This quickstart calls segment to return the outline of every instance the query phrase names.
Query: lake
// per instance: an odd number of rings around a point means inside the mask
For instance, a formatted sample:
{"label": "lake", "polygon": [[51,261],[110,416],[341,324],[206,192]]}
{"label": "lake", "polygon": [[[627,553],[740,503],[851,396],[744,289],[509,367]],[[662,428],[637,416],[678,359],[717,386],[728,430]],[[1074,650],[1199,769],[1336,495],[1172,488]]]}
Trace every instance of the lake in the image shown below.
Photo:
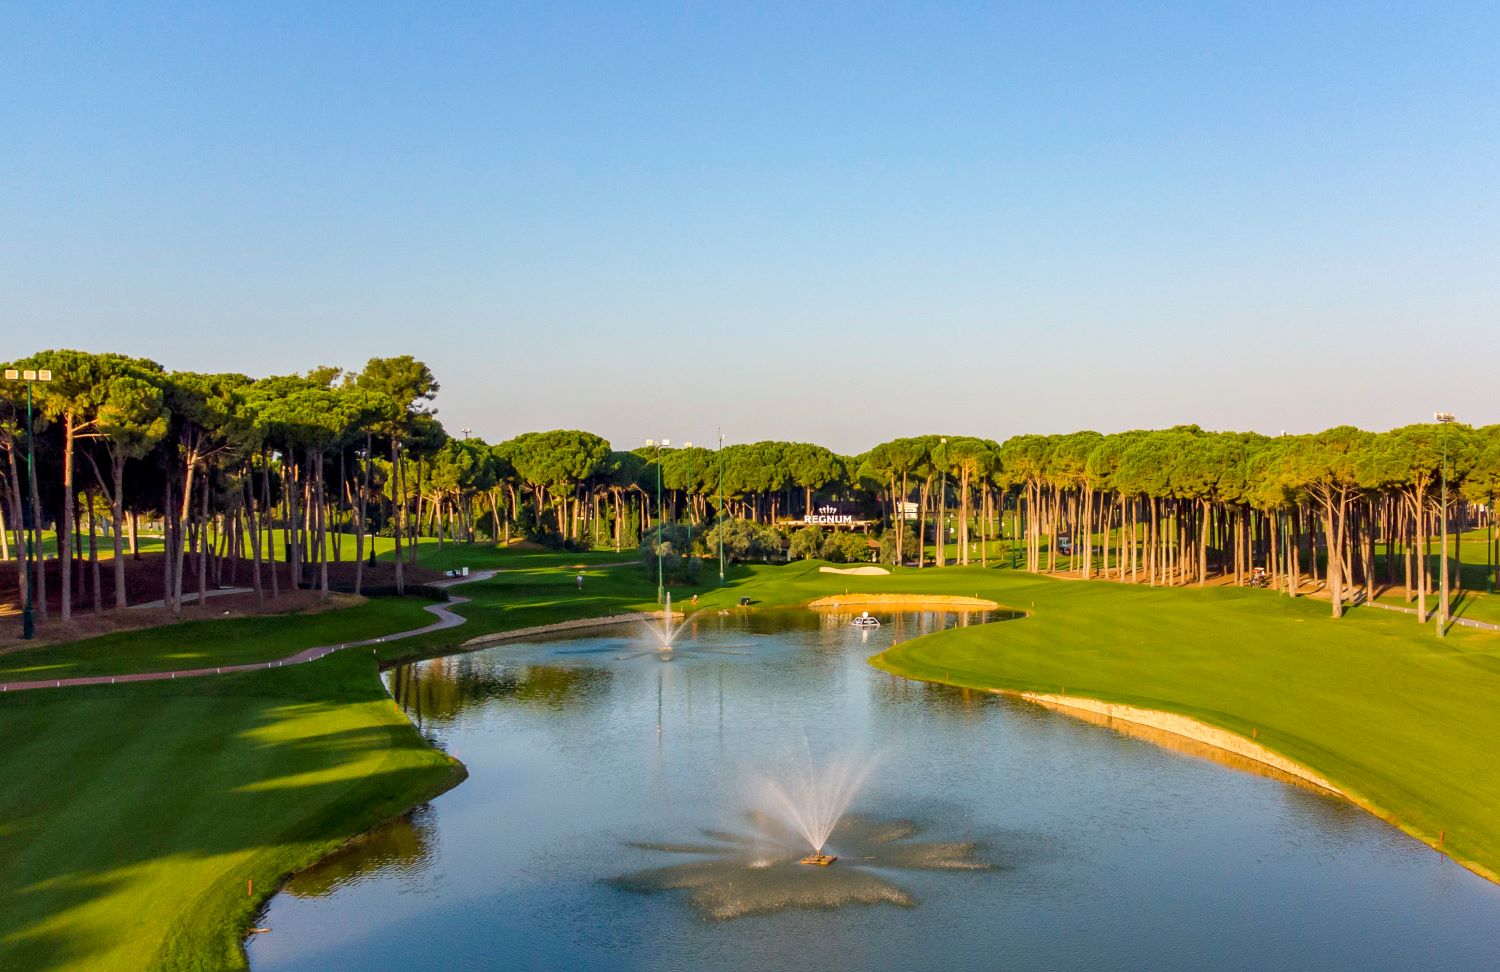
{"label": "lake", "polygon": [[[274,900],[248,948],[254,969],[873,969],[1002,967],[1024,969],[1500,969],[1500,889],[1336,797],[1002,697],[908,681],[871,669],[866,660],[892,643],[949,625],[991,622],[996,652],[1014,621],[981,614],[879,612],[880,629],[852,629],[848,613],[750,612],[692,618],[669,655],[651,649],[642,625],[576,631],[403,666],[384,674],[391,692],[426,736],[469,766],[465,783],[292,881]],[[794,819],[813,802],[835,803],[840,781],[853,793],[824,850],[841,858],[826,869],[796,863],[810,849]]]}

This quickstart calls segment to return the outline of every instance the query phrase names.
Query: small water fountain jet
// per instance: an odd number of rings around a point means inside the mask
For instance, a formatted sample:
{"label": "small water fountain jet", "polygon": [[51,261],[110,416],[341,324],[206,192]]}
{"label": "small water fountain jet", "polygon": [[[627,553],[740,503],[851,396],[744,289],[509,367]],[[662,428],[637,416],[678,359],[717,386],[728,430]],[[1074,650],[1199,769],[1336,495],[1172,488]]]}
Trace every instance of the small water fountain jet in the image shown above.
{"label": "small water fountain jet", "polygon": [[672,650],[672,640],[674,635],[671,593],[667,592],[665,596],[665,603],[661,623],[657,631],[661,644],[660,650],[667,651]]}
{"label": "small water fountain jet", "polygon": [[674,624],[670,591],[665,596],[664,609],[659,622],[645,621],[645,626],[651,640],[655,642],[651,647],[617,655],[616,660],[626,660],[650,655],[661,661],[672,661],[676,656],[701,653],[742,655],[750,653],[739,649],[755,647],[751,643],[711,646],[698,644],[680,645],[675,643],[682,626]]}

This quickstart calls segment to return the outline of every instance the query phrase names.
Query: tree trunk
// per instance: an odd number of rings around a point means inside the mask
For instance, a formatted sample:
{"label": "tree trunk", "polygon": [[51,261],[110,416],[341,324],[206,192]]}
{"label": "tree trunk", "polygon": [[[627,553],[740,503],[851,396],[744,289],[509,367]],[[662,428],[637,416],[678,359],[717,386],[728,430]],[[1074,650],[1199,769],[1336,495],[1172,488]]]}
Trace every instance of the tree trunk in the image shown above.
{"label": "tree trunk", "polygon": [[13,438],[6,449],[9,471],[8,483],[10,487],[11,503],[14,514],[17,551],[18,595],[24,605],[29,587],[32,582],[28,569],[31,559],[27,554],[27,538],[31,525],[26,522],[24,508],[22,502],[22,489],[16,456],[17,444]]}
{"label": "tree trunk", "polygon": [[98,553],[93,490],[86,491],[87,503],[88,537],[88,548],[92,595],[92,610],[95,615],[102,614],[102,579]]}
{"label": "tree trunk", "polygon": [[261,516],[265,523],[266,537],[265,560],[267,564],[272,596],[273,601],[279,597],[279,579],[277,571],[277,561],[274,542],[275,538],[274,509],[272,502],[270,463],[269,453],[262,451],[263,467],[262,472],[263,497],[261,507]]}
{"label": "tree trunk", "polygon": [[56,537],[57,552],[61,567],[60,574],[61,619],[65,624],[72,619],[72,540],[74,528],[74,478],[73,469],[75,428],[72,412],[64,415],[64,433],[62,521]]}
{"label": "tree trunk", "polygon": [[173,462],[169,459],[166,465],[163,487],[162,524],[163,562],[163,600],[165,605],[170,607],[173,601],[173,573],[176,561],[170,544],[172,533],[172,520],[175,514],[175,499]]}
{"label": "tree trunk", "polygon": [[403,518],[402,513],[404,509],[404,476],[401,471],[399,460],[399,440],[393,435],[391,445],[392,478],[393,526],[394,547],[393,556],[395,567],[395,584],[398,595],[404,595],[404,581],[402,547]]}
{"label": "tree trunk", "polygon": [[1340,567],[1341,545],[1338,533],[1335,527],[1335,512],[1333,502],[1331,498],[1324,501],[1324,530],[1328,561],[1326,568],[1332,606],[1332,617],[1341,618],[1343,613],[1342,592],[1343,575]]}
{"label": "tree trunk", "polygon": [[327,494],[324,469],[323,455],[318,453],[316,469],[317,491],[317,514],[318,554],[320,574],[319,578],[320,592],[326,598],[329,591],[327,526]]}
{"label": "tree trunk", "polygon": [[248,533],[252,556],[252,585],[256,595],[258,604],[264,604],[264,593],[261,572],[261,540],[256,505],[254,501],[254,471],[252,463],[248,468],[244,486],[244,506],[248,523]]}
{"label": "tree trunk", "polygon": [[200,509],[197,530],[197,558],[196,562],[198,599],[200,609],[206,611],[208,607],[207,598],[207,560],[209,552],[208,532],[209,494],[209,482],[205,471],[205,480],[200,490]]}
{"label": "tree trunk", "polygon": [[356,519],[356,558],[354,592],[358,597],[362,592],[362,586],[364,566],[364,544],[367,527],[367,502],[369,483],[369,471],[372,454],[372,435],[367,430],[365,458],[360,471],[360,480]]}

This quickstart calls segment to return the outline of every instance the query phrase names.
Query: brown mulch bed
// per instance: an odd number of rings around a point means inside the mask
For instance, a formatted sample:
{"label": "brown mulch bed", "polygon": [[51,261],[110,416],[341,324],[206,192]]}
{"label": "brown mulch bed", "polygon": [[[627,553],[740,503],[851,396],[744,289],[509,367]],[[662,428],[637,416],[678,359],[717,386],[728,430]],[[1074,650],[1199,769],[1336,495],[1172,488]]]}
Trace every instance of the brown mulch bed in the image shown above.
{"label": "brown mulch bed", "polygon": [[[168,608],[138,608],[114,609],[114,573],[112,560],[100,560],[101,612],[94,614],[91,581],[92,571],[86,562],[74,574],[75,588],[82,579],[82,589],[74,592],[73,620],[65,626],[59,621],[61,561],[46,562],[49,622],[38,625],[37,638],[30,642],[22,641],[18,570],[14,561],[0,562],[0,652],[47,643],[55,643],[112,632],[168,624],[175,620]],[[318,610],[349,605],[351,596],[337,594],[326,600],[315,590],[292,590],[290,565],[279,563],[278,569],[279,597],[270,598],[270,565],[261,564],[264,604],[252,593],[207,597],[201,605],[195,600],[182,606],[181,619],[225,617]],[[126,559],[126,587],[129,604],[139,604],[163,600],[163,553],[152,553]],[[211,564],[208,573],[208,591],[217,590],[216,580],[221,579],[223,587],[251,587],[254,565],[250,560],[225,560],[221,575]],[[394,564],[382,560],[374,567],[364,566],[364,585],[371,587],[394,585]],[[356,566],[351,562],[329,563],[330,586],[353,585]],[[406,564],[404,574],[407,583],[422,584],[443,578],[440,572]],[[197,593],[196,577],[190,557],[185,563],[183,594]],[[309,570],[315,585],[318,574]]]}

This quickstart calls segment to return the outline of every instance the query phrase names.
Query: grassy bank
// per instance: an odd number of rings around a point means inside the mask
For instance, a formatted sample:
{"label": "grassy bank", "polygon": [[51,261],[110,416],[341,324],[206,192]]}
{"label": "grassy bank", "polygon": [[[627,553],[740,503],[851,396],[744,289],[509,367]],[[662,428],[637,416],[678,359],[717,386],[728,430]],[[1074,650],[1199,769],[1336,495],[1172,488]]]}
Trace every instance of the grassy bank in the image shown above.
{"label": "grassy bank", "polygon": [[19,693],[0,700],[0,780],[0,902],[0,967],[20,969],[228,969],[244,963],[238,942],[257,905],[292,870],[307,865],[352,835],[429,797],[462,778],[461,766],[429,747],[383,692],[371,656],[350,653],[293,668],[186,681]]}
{"label": "grassy bank", "polygon": [[[291,668],[189,680],[0,695],[0,889],[0,969],[226,969],[243,965],[239,941],[257,906],[289,874],[381,820],[403,812],[460,780],[463,767],[427,745],[390,700],[376,676],[377,657],[362,650]],[[193,621],[77,641],[0,657],[0,680],[197,667],[277,658],[310,647],[419,627],[432,620],[420,598],[384,599],[324,613]],[[488,624],[509,627],[655,605],[655,587],[640,570],[589,568],[585,595],[575,588],[578,562],[605,563],[618,557],[446,546],[423,551],[426,566],[497,567],[507,572],[480,587],[473,609]],[[384,654],[430,653],[481,630],[473,623],[430,640],[382,646]]]}

